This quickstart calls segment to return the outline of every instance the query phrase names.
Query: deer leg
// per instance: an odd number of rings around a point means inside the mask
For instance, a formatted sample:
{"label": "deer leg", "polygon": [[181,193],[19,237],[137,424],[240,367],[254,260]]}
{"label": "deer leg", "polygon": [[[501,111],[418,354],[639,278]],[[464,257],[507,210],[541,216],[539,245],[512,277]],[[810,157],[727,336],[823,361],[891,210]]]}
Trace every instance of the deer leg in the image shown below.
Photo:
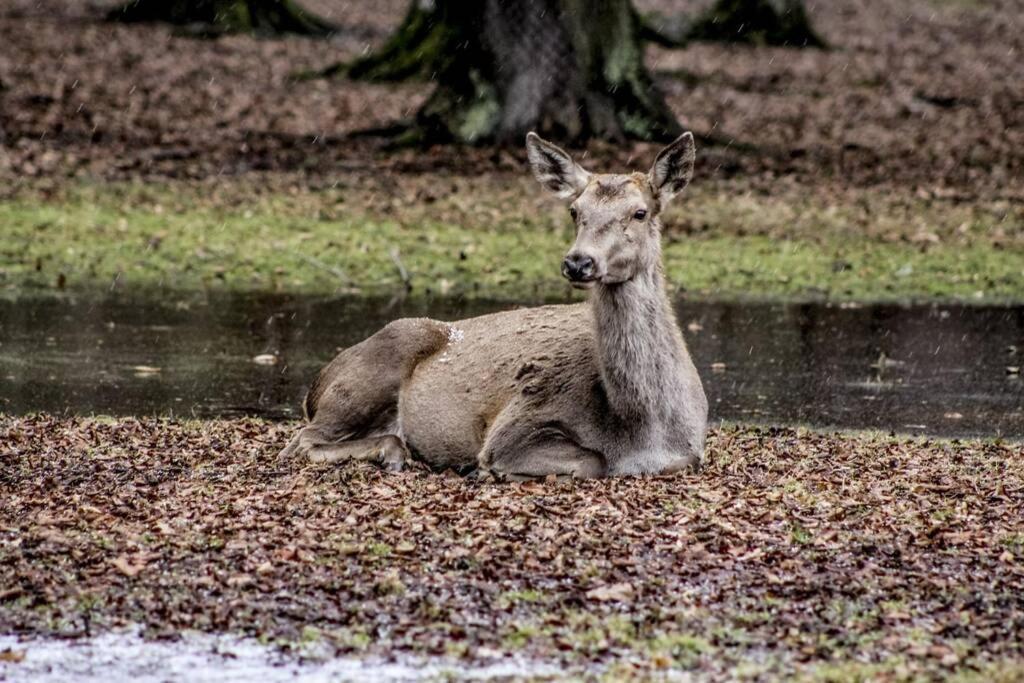
{"label": "deer leg", "polygon": [[401,471],[409,460],[409,452],[401,439],[393,435],[387,435],[344,442],[312,446],[308,452],[308,459],[314,463],[332,464],[347,461],[367,461],[393,472]]}
{"label": "deer leg", "polygon": [[410,459],[409,451],[400,437],[389,434],[352,439],[347,435],[327,439],[314,423],[302,429],[282,451],[280,457],[290,457],[295,456],[307,458],[311,462],[321,464],[332,464],[347,461],[361,461],[372,462],[390,471],[401,471]]}
{"label": "deer leg", "polygon": [[522,481],[553,476],[559,479],[575,479],[598,478],[605,476],[605,467],[603,458],[596,454],[573,444],[562,442],[526,450],[492,468],[491,471],[500,479],[511,481]]}
{"label": "deer leg", "polygon": [[304,413],[309,421],[282,451],[280,457],[308,457],[312,462],[332,463],[350,460],[372,461],[392,470],[400,470],[410,457],[398,426],[398,400],[403,380],[409,377],[417,364],[448,343],[448,325],[424,319],[403,319],[394,321],[366,340],[341,352],[320,373],[303,402]]}
{"label": "deer leg", "polygon": [[559,431],[548,428],[532,429],[528,427],[511,426],[497,431],[489,436],[478,456],[478,463],[481,471],[502,480],[518,481],[552,476],[570,478],[594,478],[606,476],[605,459],[600,453],[584,448]]}

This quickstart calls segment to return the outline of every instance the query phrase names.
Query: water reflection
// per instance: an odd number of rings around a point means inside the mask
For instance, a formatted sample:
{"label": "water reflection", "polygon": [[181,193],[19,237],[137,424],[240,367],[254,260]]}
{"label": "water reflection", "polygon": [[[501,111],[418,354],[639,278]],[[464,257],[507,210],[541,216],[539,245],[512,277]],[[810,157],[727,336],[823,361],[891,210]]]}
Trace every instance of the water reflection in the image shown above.
{"label": "water reflection", "polygon": [[[0,301],[0,411],[15,413],[34,411],[121,414],[168,414],[199,417],[256,414],[273,417],[295,417],[305,387],[319,368],[339,348],[358,341],[396,317],[425,315],[450,320],[510,307],[492,302],[392,302],[358,298],[325,300],[275,296],[218,295],[201,301],[139,301],[113,295]],[[677,311],[709,396],[713,418],[777,424],[804,423],[951,435],[1024,435],[1024,383],[1008,369],[1020,365],[1024,346],[1024,308],[884,305],[861,307],[809,304],[679,302]]]}

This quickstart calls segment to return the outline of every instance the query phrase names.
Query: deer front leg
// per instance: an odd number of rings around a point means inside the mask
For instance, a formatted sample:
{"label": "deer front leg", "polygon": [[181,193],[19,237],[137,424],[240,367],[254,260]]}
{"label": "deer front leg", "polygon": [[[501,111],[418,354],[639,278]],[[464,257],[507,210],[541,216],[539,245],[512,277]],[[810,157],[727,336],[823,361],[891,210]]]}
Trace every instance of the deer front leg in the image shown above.
{"label": "deer front leg", "polygon": [[401,438],[394,435],[383,435],[351,440],[325,438],[316,425],[309,425],[301,430],[292,440],[282,452],[281,456],[286,457],[299,456],[319,464],[331,464],[349,461],[362,461],[371,462],[391,471],[401,471],[411,458],[409,452]]}
{"label": "deer front leg", "polygon": [[488,438],[478,456],[478,464],[482,474],[489,474],[500,480],[516,481],[552,476],[571,478],[594,478],[606,476],[606,465],[604,457],[599,453],[582,447],[562,432],[548,427],[536,428],[513,425],[494,431]]}
{"label": "deer front leg", "polygon": [[314,446],[308,452],[309,462],[331,464],[346,461],[368,461],[390,471],[401,471],[410,459],[409,453],[404,443],[397,436],[388,435],[347,442]]}

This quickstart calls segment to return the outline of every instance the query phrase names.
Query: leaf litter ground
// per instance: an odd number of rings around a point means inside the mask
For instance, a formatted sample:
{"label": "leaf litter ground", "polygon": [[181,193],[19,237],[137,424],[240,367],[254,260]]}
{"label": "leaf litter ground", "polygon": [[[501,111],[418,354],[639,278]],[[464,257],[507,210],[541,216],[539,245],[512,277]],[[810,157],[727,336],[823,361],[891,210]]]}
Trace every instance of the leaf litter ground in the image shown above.
{"label": "leaf litter ground", "polygon": [[866,434],[827,434],[802,430],[722,427],[710,434],[708,465],[699,473],[656,478],[494,485],[418,470],[392,475],[365,466],[317,467],[276,457],[295,425],[250,420],[187,422],[152,420],[37,416],[0,418],[0,632],[73,637],[139,624],[151,638],[173,638],[185,629],[250,635],[294,649],[312,641],[340,655],[446,657],[473,666],[514,654],[579,670],[644,677],[672,668],[715,679],[799,674],[818,679],[937,677],[953,671],[1010,680],[1024,672],[1024,449],[1019,444],[935,441]]}

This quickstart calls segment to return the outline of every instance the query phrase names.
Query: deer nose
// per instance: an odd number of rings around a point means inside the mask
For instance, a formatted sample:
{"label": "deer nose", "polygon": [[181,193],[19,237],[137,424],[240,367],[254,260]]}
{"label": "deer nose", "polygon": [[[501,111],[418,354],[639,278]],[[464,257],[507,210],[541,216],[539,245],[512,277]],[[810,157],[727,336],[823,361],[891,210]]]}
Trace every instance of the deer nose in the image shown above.
{"label": "deer nose", "polygon": [[565,277],[571,281],[583,281],[591,279],[594,274],[595,266],[594,261],[591,257],[577,253],[570,253],[564,260],[562,266],[562,272]]}

